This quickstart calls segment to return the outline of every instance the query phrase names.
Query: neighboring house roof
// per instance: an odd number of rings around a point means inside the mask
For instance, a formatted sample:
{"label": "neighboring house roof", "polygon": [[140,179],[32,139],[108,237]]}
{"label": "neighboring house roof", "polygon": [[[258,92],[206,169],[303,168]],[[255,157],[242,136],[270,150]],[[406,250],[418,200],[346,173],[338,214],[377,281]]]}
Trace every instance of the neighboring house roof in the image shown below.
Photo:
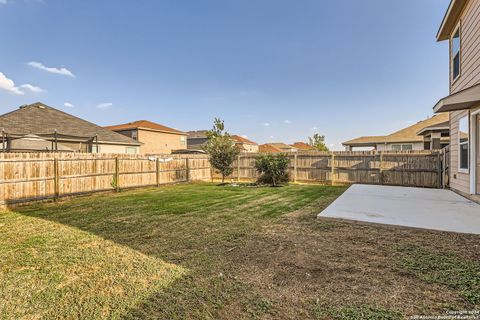
{"label": "neighboring house roof", "polygon": [[267,143],[270,145],[274,147],[283,151],[289,151],[296,148],[291,146],[284,143]]}
{"label": "neighboring house roof", "polygon": [[197,131],[189,131],[187,132],[188,138],[207,138],[207,134],[208,130],[199,130]]}
{"label": "neighboring house roof", "polygon": [[264,153],[278,153],[282,152],[282,150],[273,146],[270,144],[261,144],[263,145],[259,145],[259,152]]}
{"label": "neighboring house roof", "polygon": [[453,31],[457,24],[458,19],[459,19],[462,12],[469,0],[451,0],[448,8],[437,34],[437,41],[441,41],[449,39],[450,35]]}
{"label": "neighboring house roof", "polygon": [[293,147],[299,150],[305,151],[309,151],[317,149],[316,148],[303,142],[295,142],[295,143],[291,145]]}
{"label": "neighboring house roof", "polygon": [[450,123],[449,121],[445,121],[445,122],[428,126],[424,128],[417,132],[417,135],[422,135],[426,134],[430,132],[439,131],[445,131],[450,129]]}
{"label": "neighboring house roof", "polygon": [[239,142],[244,144],[257,145],[259,145],[258,144],[252,141],[240,136],[236,135],[232,135],[231,137],[234,141]]}
{"label": "neighboring house roof", "polygon": [[55,129],[60,136],[68,136],[73,140],[80,137],[87,138],[98,137],[98,142],[125,145],[140,145],[142,144],[130,138],[94,124],[41,103],[36,103],[22,106],[18,109],[0,116],[0,130],[4,130],[8,134],[24,135],[28,134],[43,135],[52,135]]}
{"label": "neighboring house roof", "polygon": [[203,150],[199,149],[178,149],[176,150],[172,150],[172,154],[205,154],[207,153]]}
{"label": "neighboring house roof", "polygon": [[172,128],[156,123],[146,120],[140,120],[124,124],[108,126],[104,127],[113,131],[119,131],[137,129],[143,129],[157,131],[167,133],[169,133],[185,135],[186,133],[176,129]]}
{"label": "neighboring house roof", "polygon": [[383,136],[366,136],[343,142],[343,145],[358,146],[369,146],[379,144],[391,143],[422,142],[424,137],[418,135],[418,132],[427,127],[428,127],[444,123],[444,122],[449,120],[449,114],[440,114],[432,117],[426,120],[421,121],[413,125],[406,128],[400,130],[389,135]]}

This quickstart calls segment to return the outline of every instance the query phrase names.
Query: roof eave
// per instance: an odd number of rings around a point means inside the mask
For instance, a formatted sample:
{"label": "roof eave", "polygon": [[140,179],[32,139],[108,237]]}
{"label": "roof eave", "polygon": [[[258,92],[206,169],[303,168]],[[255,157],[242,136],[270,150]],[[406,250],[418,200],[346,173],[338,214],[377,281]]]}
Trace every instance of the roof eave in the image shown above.
{"label": "roof eave", "polygon": [[455,27],[464,7],[469,0],[451,0],[451,1],[444,17],[437,33],[437,41],[443,41],[449,39],[452,31]]}
{"label": "roof eave", "polygon": [[98,143],[101,144],[121,145],[130,146],[140,146],[144,144],[140,142],[131,143],[127,142],[123,142],[107,141],[102,140],[104,141],[99,140]]}
{"label": "roof eave", "polygon": [[443,98],[439,100],[433,108],[434,113],[441,113],[453,111],[463,110],[467,110],[480,105],[480,84],[455,93]]}
{"label": "roof eave", "polygon": [[427,127],[417,132],[417,135],[423,135],[421,134],[426,133],[434,131],[443,131],[451,129],[448,127],[450,126],[439,126],[435,127]]}

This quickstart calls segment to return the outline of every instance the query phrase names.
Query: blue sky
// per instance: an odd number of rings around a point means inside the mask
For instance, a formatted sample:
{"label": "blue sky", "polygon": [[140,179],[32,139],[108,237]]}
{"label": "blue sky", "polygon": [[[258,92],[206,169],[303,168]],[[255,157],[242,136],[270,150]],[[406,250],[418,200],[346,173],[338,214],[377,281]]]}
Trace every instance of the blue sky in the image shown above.
{"label": "blue sky", "polygon": [[362,135],[386,134],[432,115],[432,107],[438,99],[448,94],[448,44],[435,42],[436,32],[448,5],[448,0],[201,0],[101,0],[0,0],[0,113],[8,112],[23,104],[40,101],[101,125],[108,125],[143,119],[147,119],[186,131],[210,128],[214,117],[222,117],[231,133],[247,136],[260,143],[271,141],[303,141],[316,132],[326,135],[328,144],[335,149],[340,149],[340,142]]}

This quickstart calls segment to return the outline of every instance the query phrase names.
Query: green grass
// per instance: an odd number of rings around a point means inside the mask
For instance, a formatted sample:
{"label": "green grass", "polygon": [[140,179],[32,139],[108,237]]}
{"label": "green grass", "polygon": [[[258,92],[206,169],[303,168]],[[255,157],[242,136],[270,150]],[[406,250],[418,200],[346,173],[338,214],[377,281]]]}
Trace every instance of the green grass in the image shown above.
{"label": "green grass", "polygon": [[404,318],[400,312],[381,308],[375,308],[371,306],[367,305],[356,305],[352,306],[348,306],[337,308],[325,307],[317,306],[314,308],[314,312],[317,318],[321,319],[344,320],[355,320],[359,319],[366,320],[400,320]]}
{"label": "green grass", "polygon": [[[0,319],[295,319],[300,318],[323,319],[392,319],[415,314],[443,314],[444,308],[466,310],[478,306],[477,266],[466,261],[480,259],[477,249],[480,237],[349,223],[315,217],[347,188],[341,186],[293,185],[277,188],[242,185],[237,187],[198,183],[129,191],[85,197],[58,203],[45,203],[22,207],[0,214]],[[431,248],[435,242],[445,244],[441,251]],[[399,250],[414,242],[418,249]],[[441,254],[450,251],[459,253],[454,256]]]}
{"label": "green grass", "polygon": [[476,261],[470,261],[457,257],[454,253],[448,252],[434,252],[415,245],[399,246],[397,249],[401,255],[398,264],[398,268],[430,283],[443,285],[459,292],[464,299],[473,305],[480,305],[480,262]]}
{"label": "green grass", "polygon": [[[234,295],[243,289],[241,283],[228,283],[226,288],[223,278],[209,279],[205,290],[188,274],[212,276],[209,271],[216,263],[214,258],[222,249],[237,246],[245,235],[260,227],[263,220],[269,220],[307,205],[316,198],[326,196],[333,199],[342,190],[322,187],[288,187],[280,188],[222,187],[206,184],[183,185],[82,198],[58,204],[41,204],[19,208],[13,212],[0,214],[0,229],[2,233],[0,240],[0,318],[9,319],[24,317],[64,318],[69,315],[75,318],[118,318],[135,309],[135,305],[168,286],[177,278],[189,285],[189,292],[181,292],[193,303],[198,300],[208,304],[208,308],[199,307],[198,316],[208,316],[210,308],[220,308],[226,299],[234,299]],[[258,303],[254,298],[244,306],[250,313],[269,312],[269,304],[262,300]],[[176,309],[168,316],[175,317]],[[170,293],[178,294],[174,287]]]}
{"label": "green grass", "polygon": [[24,216],[17,213],[0,214],[0,295],[0,318],[5,319],[35,318],[56,319],[69,317],[76,318],[105,318],[116,319],[133,307],[135,302],[147,297],[157,290],[172,283],[175,279],[187,273],[183,267],[174,265],[83,231],[46,220]]}

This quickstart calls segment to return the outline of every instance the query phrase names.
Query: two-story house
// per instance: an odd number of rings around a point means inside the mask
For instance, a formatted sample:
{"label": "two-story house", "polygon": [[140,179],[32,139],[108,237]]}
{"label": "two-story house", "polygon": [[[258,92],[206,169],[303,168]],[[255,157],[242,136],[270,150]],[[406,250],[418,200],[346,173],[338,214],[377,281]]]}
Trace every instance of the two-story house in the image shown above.
{"label": "two-story house", "polygon": [[142,143],[140,147],[140,153],[145,154],[160,154],[164,153],[169,154],[173,152],[171,151],[182,149],[187,149],[187,133],[160,124],[145,120],[141,120],[123,124],[105,127],[108,129]]}
{"label": "two-story house", "polygon": [[450,89],[450,95],[440,100],[434,107],[434,111],[438,113],[448,112],[450,116],[451,149],[450,156],[450,185],[451,189],[475,200],[480,200],[480,57],[480,0],[452,0],[450,4],[437,34],[437,41],[449,41]]}

